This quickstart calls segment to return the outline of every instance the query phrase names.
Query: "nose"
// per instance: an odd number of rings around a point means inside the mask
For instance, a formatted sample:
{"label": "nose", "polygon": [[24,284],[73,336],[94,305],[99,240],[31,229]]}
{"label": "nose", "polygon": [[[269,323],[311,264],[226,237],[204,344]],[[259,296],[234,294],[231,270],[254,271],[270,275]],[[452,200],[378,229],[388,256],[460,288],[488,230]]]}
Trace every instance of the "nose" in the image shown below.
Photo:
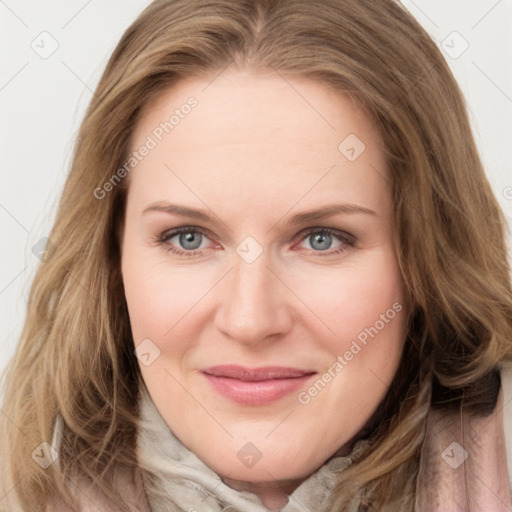
{"label": "nose", "polygon": [[218,305],[215,317],[215,325],[224,335],[244,344],[250,344],[277,339],[291,330],[293,321],[293,317],[286,288],[275,275],[275,270],[270,270],[268,261],[263,255],[250,264],[237,257],[233,268],[224,281],[218,297]]}

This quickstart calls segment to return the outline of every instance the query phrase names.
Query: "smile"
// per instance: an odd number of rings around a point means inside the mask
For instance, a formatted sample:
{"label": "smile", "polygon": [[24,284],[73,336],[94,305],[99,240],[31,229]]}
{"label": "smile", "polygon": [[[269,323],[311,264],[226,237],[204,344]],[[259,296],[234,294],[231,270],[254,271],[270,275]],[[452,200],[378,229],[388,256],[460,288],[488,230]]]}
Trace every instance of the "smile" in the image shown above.
{"label": "smile", "polygon": [[202,372],[214,389],[220,394],[240,404],[253,406],[264,405],[275,401],[299,389],[316,372],[303,370],[295,368],[275,367],[265,367],[253,369],[230,365],[225,365],[208,368]]}

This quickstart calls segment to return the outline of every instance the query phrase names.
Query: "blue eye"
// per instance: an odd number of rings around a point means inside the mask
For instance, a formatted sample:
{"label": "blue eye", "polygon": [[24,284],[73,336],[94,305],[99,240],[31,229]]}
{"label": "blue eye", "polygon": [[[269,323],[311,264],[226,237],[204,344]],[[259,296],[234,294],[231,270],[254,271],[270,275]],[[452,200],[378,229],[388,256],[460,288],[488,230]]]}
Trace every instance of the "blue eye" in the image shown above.
{"label": "blue eye", "polygon": [[[189,256],[187,257],[200,256],[203,254],[203,249],[208,249],[210,244],[212,244],[212,239],[208,236],[208,232],[198,227],[184,226],[163,232],[155,240],[164,247],[167,251],[172,252],[180,256]],[[339,254],[356,245],[356,238],[348,233],[336,229],[328,228],[310,228],[307,232],[300,235],[298,245],[310,251],[315,255],[328,256]]]}
{"label": "blue eye", "polygon": [[201,245],[203,234],[195,231],[190,231],[182,233],[173,237],[174,238],[178,237],[179,243],[183,249],[192,250],[198,249]]}
{"label": "blue eye", "polygon": [[203,231],[197,228],[189,227],[182,227],[167,231],[161,234],[157,239],[160,244],[164,244],[169,251],[182,255],[191,256],[195,255],[203,249],[207,247],[210,240]]}
{"label": "blue eye", "polygon": [[308,246],[306,248],[324,256],[340,253],[355,245],[356,240],[353,236],[341,231],[329,228],[313,228],[301,237],[301,243],[307,242]]}
{"label": "blue eye", "polygon": [[327,233],[323,233],[319,232],[314,234],[309,235],[309,243],[313,249],[322,251],[330,248],[332,243],[332,239],[331,235]]}

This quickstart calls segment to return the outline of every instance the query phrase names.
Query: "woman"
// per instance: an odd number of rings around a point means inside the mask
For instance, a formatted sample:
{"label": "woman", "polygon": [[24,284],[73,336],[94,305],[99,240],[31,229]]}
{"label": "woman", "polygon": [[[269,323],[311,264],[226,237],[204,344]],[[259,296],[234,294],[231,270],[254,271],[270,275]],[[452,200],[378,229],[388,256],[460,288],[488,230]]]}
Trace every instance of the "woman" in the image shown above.
{"label": "woman", "polygon": [[273,510],[358,511],[511,510],[503,415],[510,387],[507,366],[512,356],[512,308],[510,279],[503,237],[504,221],[477,156],[460,91],[436,46],[411,16],[394,1],[166,1],[153,2],[125,33],[108,64],[82,125],[74,158],[50,240],[54,247],[34,280],[22,340],[7,376],[1,445],[8,468],[2,482],[6,510]]}

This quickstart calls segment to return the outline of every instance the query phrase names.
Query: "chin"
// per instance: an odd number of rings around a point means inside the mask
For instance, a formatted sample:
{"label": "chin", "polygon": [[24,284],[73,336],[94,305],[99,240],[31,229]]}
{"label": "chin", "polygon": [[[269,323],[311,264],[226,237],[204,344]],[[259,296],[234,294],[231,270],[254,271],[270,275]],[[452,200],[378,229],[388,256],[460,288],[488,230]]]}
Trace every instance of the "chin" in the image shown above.
{"label": "chin", "polygon": [[283,450],[282,446],[263,441],[235,441],[236,446],[224,446],[218,445],[207,452],[203,449],[193,450],[199,458],[217,474],[234,480],[252,482],[260,482],[305,479],[326,461],[329,456],[324,457],[317,454],[303,453],[296,447],[302,444],[289,441],[288,445],[289,449]]}

